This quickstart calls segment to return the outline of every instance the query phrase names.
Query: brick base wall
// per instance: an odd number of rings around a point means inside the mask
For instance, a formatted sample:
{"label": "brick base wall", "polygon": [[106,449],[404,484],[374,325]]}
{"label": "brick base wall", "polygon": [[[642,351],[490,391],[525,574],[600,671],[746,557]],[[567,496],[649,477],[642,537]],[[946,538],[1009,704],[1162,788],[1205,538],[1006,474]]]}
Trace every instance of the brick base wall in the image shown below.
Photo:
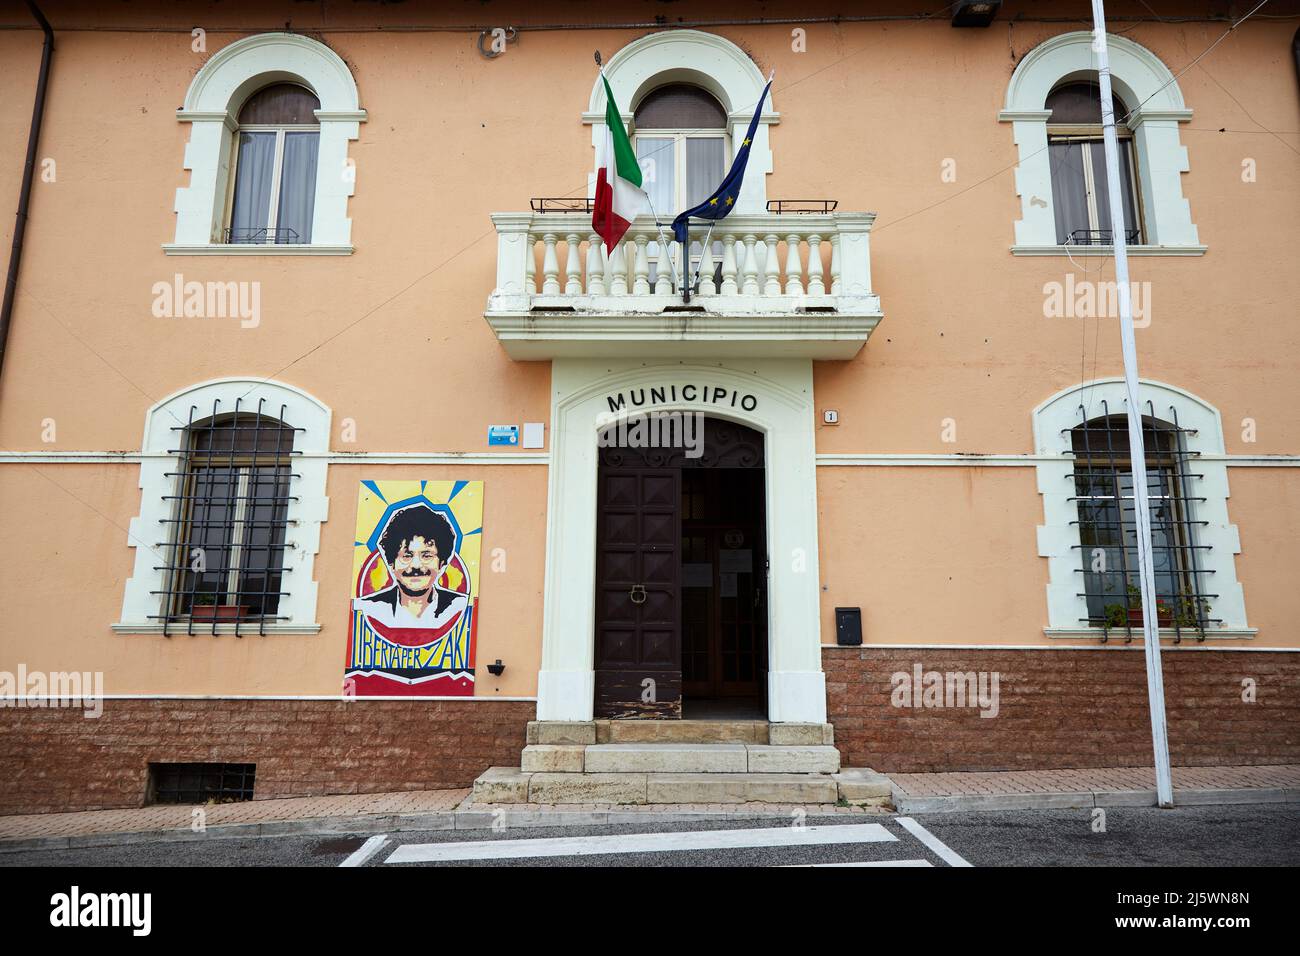
{"label": "brick base wall", "polygon": [[256,764],[255,798],[265,798],[466,787],[489,765],[519,766],[527,722],[535,716],[535,703],[521,701],[109,700],[100,718],[86,719],[78,708],[0,709],[0,814],[141,806],[144,802],[149,762],[231,762]]}
{"label": "brick base wall", "polygon": [[[829,716],[845,766],[892,772],[1078,768],[1149,765],[1153,759],[1144,656],[1140,649],[965,650],[867,647],[823,649]],[[1162,655],[1171,763],[1183,766],[1300,763],[1300,653],[1170,650]],[[999,673],[999,709],[996,717],[980,718],[978,708],[895,707],[891,703],[891,674],[912,671],[919,662],[925,671]],[[1255,681],[1257,702],[1243,703],[1243,679]]]}

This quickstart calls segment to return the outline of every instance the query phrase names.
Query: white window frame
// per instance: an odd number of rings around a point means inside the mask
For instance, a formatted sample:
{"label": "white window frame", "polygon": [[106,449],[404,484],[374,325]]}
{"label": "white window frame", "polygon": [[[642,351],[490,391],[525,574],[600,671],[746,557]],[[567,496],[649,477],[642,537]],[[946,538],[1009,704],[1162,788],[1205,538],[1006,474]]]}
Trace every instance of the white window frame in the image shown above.
{"label": "white window frame", "polygon": [[[245,133],[276,133],[276,141],[273,159],[272,180],[267,221],[268,238],[265,245],[275,245],[274,232],[277,226],[282,180],[285,137],[287,133],[319,133],[320,125],[280,125],[255,124],[237,126],[231,153],[231,173],[224,217],[225,226],[230,228],[233,216],[233,209],[239,172],[239,137]],[[313,216],[313,237],[314,233],[314,220]]]}
{"label": "white window frame", "polygon": [[[1203,255],[1206,250],[1191,219],[1190,205],[1182,193],[1181,174],[1190,170],[1187,151],[1180,141],[1178,125],[1192,118],[1172,73],[1155,54],[1125,37],[1109,36],[1108,45],[1114,93],[1133,111],[1125,125],[1132,134],[1137,203],[1143,214],[1144,243],[1129,246],[1130,255]],[[1064,82],[1094,76],[1098,70],[1090,31],[1080,31],[1054,36],[1026,54],[1014,71],[998,121],[1010,123],[1019,154],[1014,183],[1021,200],[1021,218],[1015,222],[1013,255],[1110,254],[1110,245],[1068,247],[1057,243],[1048,146],[1048,122],[1052,113],[1044,107],[1049,93]]]}
{"label": "white window frame", "polygon": [[[1099,637],[1103,629],[1080,623],[1088,618],[1087,602],[1083,596],[1081,547],[1075,491],[1071,431],[1084,420],[1079,406],[1086,408],[1088,420],[1102,415],[1103,401],[1111,414],[1127,413],[1126,388],[1121,377],[1079,383],[1058,393],[1034,409],[1033,420],[1038,490],[1043,499],[1044,523],[1038,527],[1038,554],[1048,560],[1049,582],[1047,589],[1048,625],[1043,631],[1051,638]],[[1221,420],[1218,410],[1197,396],[1167,384],[1145,380],[1140,383],[1139,398],[1146,415],[1148,400],[1159,420],[1172,422],[1175,412],[1179,426],[1189,430],[1185,436],[1193,472],[1204,477],[1189,479],[1189,493],[1205,499],[1196,503],[1197,537],[1199,543],[1210,547],[1197,557],[1211,593],[1212,616],[1223,623],[1206,627],[1206,639],[1254,637],[1256,630],[1247,625],[1243,591],[1235,573],[1235,555],[1241,552],[1238,528],[1229,522],[1227,465]],[[1184,627],[1182,641],[1195,641],[1195,635]],[[1161,631],[1173,638],[1173,627]]]}
{"label": "white window frame", "polygon": [[[359,107],[356,84],[345,62],[324,44],[297,34],[269,33],[245,37],[217,51],[196,74],[176,118],[192,126],[183,166],[190,171],[190,185],[177,189],[175,209],[177,216],[174,241],[162,247],[170,255],[347,255],[353,251],[347,201],[355,191],[355,168],[348,159],[348,143],[359,138],[359,123],[366,121],[366,112]],[[303,86],[315,94],[322,107],[314,112],[320,127],[312,236],[309,244],[230,244],[222,242],[232,186],[238,110],[251,94],[266,86],[286,82]]]}
{"label": "white window frame", "polygon": [[[717,35],[695,30],[675,30],[653,33],[633,41],[616,52],[605,65],[604,73],[622,113],[625,128],[633,121],[632,107],[653,90],[673,82],[701,87],[715,97],[727,113],[727,136],[729,145],[744,137],[767,80],[755,63],[739,46]],[[769,93],[751,148],[745,179],[736,204],[736,213],[765,213],[767,200],[766,179],[774,168],[768,128],[780,121],[772,97]],[[606,136],[606,97],[601,79],[597,75],[582,121],[592,127],[593,160],[587,197],[594,198],[599,152]],[[659,210],[661,217],[675,215],[680,210]]]}
{"label": "white window frame", "polygon": [[724,145],[722,172],[715,187],[719,184],[729,168],[732,156],[731,139],[728,131],[719,129],[701,130],[675,129],[657,129],[635,132],[632,138],[634,151],[638,142],[657,139],[673,140],[672,151],[674,175],[674,193],[673,202],[675,207],[672,211],[659,210],[660,216],[670,218],[687,207],[686,185],[687,165],[685,139],[721,139]]}
{"label": "white window frame", "polygon": [[[283,420],[296,429],[290,494],[287,511],[281,597],[277,613],[281,620],[260,625],[264,633],[317,633],[317,583],[313,577],[315,557],[319,550],[321,525],[329,515],[326,485],[332,411],[309,393],[288,384],[254,378],[227,378],[200,383],[169,396],[152,407],[146,416],[140,477],[141,509],[128,528],[128,545],[135,550],[134,573],[126,584],[120,621],[112,625],[114,633],[163,634],[164,626],[158,615],[170,612],[164,606],[170,535],[180,533],[181,525],[170,522],[174,511],[168,496],[177,495],[185,476],[177,450],[181,425],[209,417],[216,401],[222,410],[233,410],[237,401],[242,409],[256,409],[260,400],[277,416],[284,406]],[[234,624],[217,624],[216,633],[236,633]],[[205,624],[200,632],[212,634],[212,625]],[[169,629],[174,633],[178,627],[174,622]],[[242,634],[252,627],[245,623]]]}
{"label": "white window frame", "polygon": [[[1109,198],[1098,195],[1093,170],[1092,150],[1100,145],[1094,141],[1102,138],[1102,128],[1076,125],[1048,126],[1048,145],[1069,142],[1079,146],[1084,153],[1083,167],[1087,200],[1090,231],[1099,232],[1101,228],[1098,202],[1108,204]],[[1129,187],[1134,206],[1135,225],[1138,231],[1139,245],[1146,234],[1141,199],[1141,174],[1133,147],[1131,134],[1126,130],[1117,136],[1119,149],[1127,151],[1129,162]]]}

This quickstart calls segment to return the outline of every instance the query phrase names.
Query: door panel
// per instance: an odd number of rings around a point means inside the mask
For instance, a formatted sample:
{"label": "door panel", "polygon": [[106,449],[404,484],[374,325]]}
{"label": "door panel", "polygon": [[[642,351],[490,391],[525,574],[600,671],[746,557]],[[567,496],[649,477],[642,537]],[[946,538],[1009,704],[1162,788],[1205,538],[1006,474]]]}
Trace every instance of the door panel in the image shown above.
{"label": "door panel", "polygon": [[679,718],[681,677],[679,608],[680,500],[680,471],[675,468],[652,468],[602,461],[598,475],[597,609],[595,663],[596,717],[662,716]]}

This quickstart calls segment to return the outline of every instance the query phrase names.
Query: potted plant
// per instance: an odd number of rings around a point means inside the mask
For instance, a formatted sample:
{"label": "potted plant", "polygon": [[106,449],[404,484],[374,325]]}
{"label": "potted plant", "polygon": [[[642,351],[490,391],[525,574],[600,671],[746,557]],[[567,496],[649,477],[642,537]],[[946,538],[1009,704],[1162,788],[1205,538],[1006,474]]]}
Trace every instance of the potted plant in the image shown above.
{"label": "potted plant", "polygon": [[1183,587],[1175,603],[1173,621],[1179,628],[1201,628],[1208,618],[1212,605],[1206,600]]}
{"label": "potted plant", "polygon": [[[1141,592],[1137,586],[1129,584],[1127,588],[1129,600],[1127,611],[1127,624],[1131,627],[1142,627],[1144,619]],[[1157,597],[1157,625],[1163,627],[1172,626],[1174,619],[1174,610],[1164,599]]]}
{"label": "potted plant", "polygon": [[244,605],[217,604],[217,595],[206,593],[204,594],[195,594],[192,599],[190,615],[193,620],[231,621],[237,621],[247,616],[248,607]]}

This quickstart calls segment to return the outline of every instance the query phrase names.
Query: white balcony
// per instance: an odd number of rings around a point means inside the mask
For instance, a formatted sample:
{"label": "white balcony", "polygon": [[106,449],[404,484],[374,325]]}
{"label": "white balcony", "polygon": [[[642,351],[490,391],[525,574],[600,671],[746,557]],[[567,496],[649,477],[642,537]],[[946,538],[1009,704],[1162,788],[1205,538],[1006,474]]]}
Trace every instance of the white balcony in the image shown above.
{"label": "white balcony", "polygon": [[754,357],[853,358],[882,317],[878,297],[872,291],[868,240],[874,213],[767,213],[729,216],[715,224],[708,247],[701,247],[709,225],[693,224],[690,278],[699,285],[686,304],[681,293],[681,249],[666,226],[658,231],[649,216],[637,220],[618,247],[609,255],[591,228],[590,214],[581,212],[494,213],[499,244],[496,283],[484,315],[510,357],[521,360],[581,357],[628,356],[653,358]]}

